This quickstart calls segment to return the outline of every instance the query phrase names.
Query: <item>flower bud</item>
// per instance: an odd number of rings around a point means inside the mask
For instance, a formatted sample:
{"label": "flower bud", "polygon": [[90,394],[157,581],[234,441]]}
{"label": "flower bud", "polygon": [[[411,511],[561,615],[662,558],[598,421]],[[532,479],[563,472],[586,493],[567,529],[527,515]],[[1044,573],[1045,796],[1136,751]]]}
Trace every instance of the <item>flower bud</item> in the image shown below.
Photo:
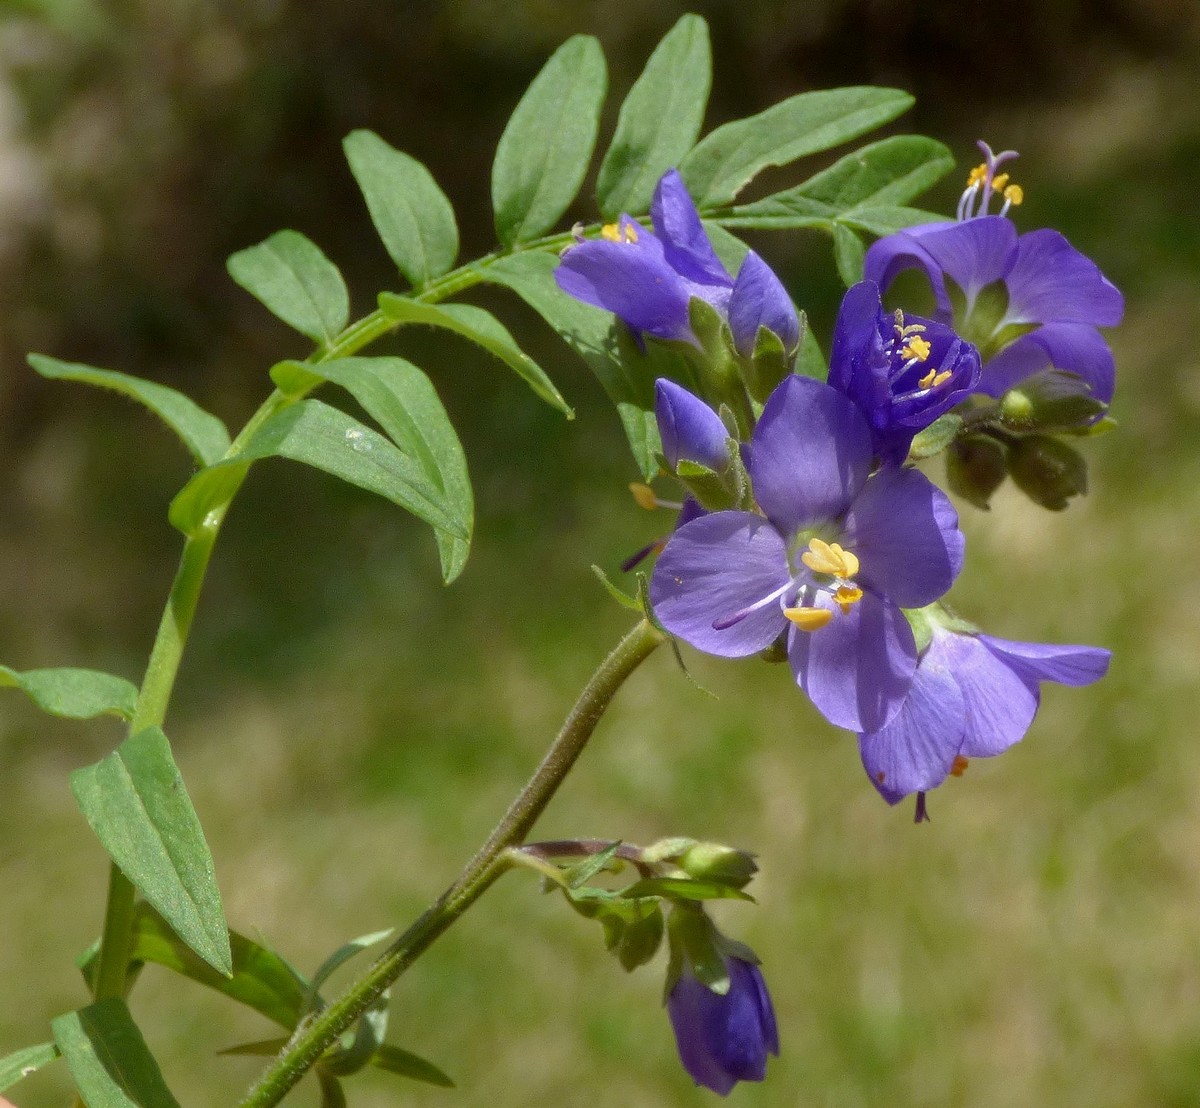
{"label": "flower bud", "polygon": [[1037,435],[1019,439],[1009,452],[1009,472],[1019,488],[1036,503],[1048,509],[1058,511],[1067,508],[1069,498],[1087,492],[1087,469],[1085,460],[1078,452],[1061,440],[1048,436]]}
{"label": "flower bud", "polygon": [[758,870],[758,866],[749,852],[717,843],[701,842],[693,845],[678,857],[677,864],[689,876],[696,879],[716,882],[739,889],[748,884]]}
{"label": "flower bud", "polygon": [[1007,464],[1004,447],[994,439],[979,434],[954,441],[946,453],[947,482],[951,491],[981,509],[987,510],[991,497],[1007,475]]}
{"label": "flower bud", "polygon": [[1000,417],[1005,427],[1018,432],[1041,431],[1065,431],[1087,427],[1107,410],[1107,405],[1093,396],[1087,382],[1074,374],[1051,371],[1032,376],[1019,387],[1005,393],[999,404]]}

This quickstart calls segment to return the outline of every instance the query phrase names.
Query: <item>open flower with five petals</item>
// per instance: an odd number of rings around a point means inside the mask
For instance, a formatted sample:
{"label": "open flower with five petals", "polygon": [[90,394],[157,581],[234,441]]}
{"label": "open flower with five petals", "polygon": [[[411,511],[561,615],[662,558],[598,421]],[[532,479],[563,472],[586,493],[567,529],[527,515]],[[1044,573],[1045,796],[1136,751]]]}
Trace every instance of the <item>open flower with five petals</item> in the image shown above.
{"label": "open flower with five petals", "polygon": [[916,641],[902,608],[924,607],[946,593],[961,568],[964,542],[953,505],[920,471],[892,466],[873,472],[874,451],[870,427],[848,397],[813,379],[790,376],[771,394],[743,455],[756,503],[762,512],[718,511],[687,523],[672,535],[656,565],[649,590],[655,614],[666,630],[705,652],[724,657],[749,657],[784,637],[796,680],[830,722],[860,732],[878,731],[898,712],[908,693],[917,661]]}

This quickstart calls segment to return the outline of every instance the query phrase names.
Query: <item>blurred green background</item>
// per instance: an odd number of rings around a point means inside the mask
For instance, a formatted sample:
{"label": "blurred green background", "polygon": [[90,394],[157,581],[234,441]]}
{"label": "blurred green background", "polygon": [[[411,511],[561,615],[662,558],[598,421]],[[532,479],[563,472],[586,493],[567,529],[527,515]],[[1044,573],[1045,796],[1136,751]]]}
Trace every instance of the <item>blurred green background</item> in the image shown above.
{"label": "blurred green background", "polygon": [[[170,434],[120,399],[38,379],[22,361],[28,349],[144,375],[185,389],[236,428],[267,393],[266,367],[306,348],[225,277],[224,257],[285,225],[313,236],[347,273],[358,315],[396,280],[340,156],[340,137],[364,125],[426,162],[457,206],[467,259],[493,246],[487,202],[491,151],[519,94],[554,46],[577,30],[599,35],[611,62],[609,121],[657,38],[689,7],[710,18],[717,71],[708,127],[808,88],[857,83],[897,84],[918,94],[917,108],[890,128],[950,142],[966,173],[977,137],[1020,150],[1021,227],[1058,226],[1127,293],[1127,322],[1117,334],[1120,433],[1091,443],[1093,492],[1061,515],[1039,511],[1006,489],[988,515],[963,507],[971,559],[952,600],[993,634],[1111,646],[1112,674],[1091,690],[1050,689],[1029,740],[932,795],[930,826],[880,802],[862,773],[852,739],[821,722],[781,669],[688,656],[705,695],[682,678],[665,650],[632,679],[538,833],[650,839],[686,832],[759,851],[758,907],[731,906],[720,921],[761,952],[780,1016],[784,1052],[763,1086],[739,1086],[730,1100],[759,1105],[1182,1106],[1200,1103],[1200,570],[1200,358],[1192,341],[1200,263],[1200,10],[1188,0],[1020,0],[989,6],[885,0],[646,2],[275,0],[6,0],[0,21],[0,659],[18,668],[77,663],[138,677],[179,552],[164,507],[189,470]],[[633,470],[614,414],[585,369],[514,300],[489,299],[578,409],[569,424],[472,347],[413,331],[387,345],[428,369],[463,435],[476,486],[479,537],[464,577],[443,590],[429,533],[381,501],[281,461],[257,468],[225,528],[167,727],[212,845],[230,922],[310,969],[347,937],[409,920],[447,883],[518,789],[590,671],[628,623],[592,578],[664,529],[627,498]],[[519,875],[505,879],[395,989],[391,1039],[436,1061],[459,1081],[452,1093],[367,1074],[349,1087],[354,1105],[699,1105],[713,1100],[680,1070],[660,999],[662,961],[628,976],[602,950],[599,932]],[[0,1053],[47,1038],[49,1018],[86,1000],[71,958],[98,934],[108,867],[66,788],[68,771],[105,755],[121,737],[115,726],[50,722],[12,693],[0,701]],[[181,1104],[231,1104],[258,1070],[255,1060],[213,1057],[218,1048],[274,1033],[261,1018],[151,967],[132,1004]],[[826,240],[799,232],[754,240],[826,337],[839,294]],[[67,1103],[60,1062],[12,1090],[21,1108]],[[957,173],[924,204],[949,210],[961,184]],[[316,1104],[307,1084],[288,1103]]]}

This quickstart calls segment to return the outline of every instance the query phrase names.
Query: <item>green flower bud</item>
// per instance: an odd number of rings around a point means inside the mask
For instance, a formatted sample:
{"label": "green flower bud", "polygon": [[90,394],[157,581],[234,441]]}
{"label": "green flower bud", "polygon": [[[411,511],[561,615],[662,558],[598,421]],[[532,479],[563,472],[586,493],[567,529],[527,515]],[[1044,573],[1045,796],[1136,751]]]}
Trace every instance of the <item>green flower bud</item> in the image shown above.
{"label": "green flower bud", "polygon": [[1088,426],[1107,410],[1107,405],[1093,396],[1087,383],[1076,375],[1059,371],[1048,371],[1036,375],[1005,394],[999,404],[1000,419],[1006,428],[1023,433],[1033,431],[1068,431]]}
{"label": "green flower bud", "polygon": [[717,843],[701,842],[693,845],[678,857],[677,864],[688,876],[696,879],[716,882],[740,889],[748,884],[758,870],[754,857],[748,852]]}
{"label": "green flower bud", "polygon": [[1007,474],[1007,464],[1004,447],[994,439],[983,435],[973,435],[954,441],[946,453],[947,482],[951,491],[983,510],[988,510],[990,499]]}
{"label": "green flower bud", "polygon": [[1077,451],[1063,441],[1049,436],[1035,435],[1018,440],[1009,451],[1009,468],[1012,478],[1019,488],[1036,503],[1048,509],[1058,511],[1066,508],[1070,498],[1087,492],[1087,469],[1085,460]]}

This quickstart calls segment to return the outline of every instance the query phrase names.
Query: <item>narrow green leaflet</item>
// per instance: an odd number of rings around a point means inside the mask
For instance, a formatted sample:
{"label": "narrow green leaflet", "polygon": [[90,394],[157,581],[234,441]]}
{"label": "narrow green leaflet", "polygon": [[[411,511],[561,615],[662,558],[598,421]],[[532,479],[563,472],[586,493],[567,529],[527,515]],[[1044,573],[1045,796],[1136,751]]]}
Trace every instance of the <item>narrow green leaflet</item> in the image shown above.
{"label": "narrow green leaflet", "polygon": [[383,941],[391,935],[394,929],[390,928],[361,936],[348,941],[326,958],[314,975],[305,994],[303,1010],[307,1012],[317,1007],[320,988],[340,966],[368,947]]}
{"label": "narrow green leaflet", "polygon": [[386,292],[379,295],[380,310],[392,320],[407,324],[425,324],[449,330],[479,345],[509,366],[526,382],[541,399],[560,410],[569,418],[573,418],[573,411],[543,370],[521,350],[505,326],[489,312],[476,306],[459,304],[430,304]]}
{"label": "narrow green leaflet", "polygon": [[463,448],[432,383],[420,369],[405,360],[394,357],[340,359],[301,368],[347,390],[403,451],[417,460],[427,478],[440,490],[456,516],[466,522],[466,538],[435,528],[444,579],[448,585],[461,573],[469,553],[474,507],[472,489]]}
{"label": "narrow green leaflet", "polygon": [[527,252],[500,259],[482,270],[484,280],[509,288],[529,304],[590,367],[617,408],[637,464],[647,480],[659,470],[655,455],[661,448],[653,412],[654,398],[653,381],[666,371],[650,355],[671,358],[679,357],[654,344],[642,355],[609,313],[577,301],[560,290],[551,276],[558,260],[550,254]]}
{"label": "narrow green leaflet", "polygon": [[833,243],[835,263],[840,277],[848,288],[862,279],[865,245],[859,235],[845,224],[840,222],[833,225]]}
{"label": "narrow green leaflet", "polygon": [[596,140],[600,112],[607,88],[607,72],[603,53],[596,38],[576,34],[559,47],[532,82],[513,113],[499,141],[493,167],[491,188],[497,234],[505,246],[530,240],[552,228],[576,196],[586,174]]}
{"label": "narrow green leaflet", "polygon": [[[132,963],[155,963],[214,990],[258,1012],[289,1030],[294,1029],[303,1014],[307,981],[279,955],[237,932],[230,932],[232,976],[219,973],[193,953],[176,935],[159,914],[143,901],[135,909],[130,957]],[[89,987],[92,983],[98,946],[80,966]]]}
{"label": "narrow green leaflet", "polygon": [[413,1053],[389,1044],[383,1044],[371,1057],[370,1064],[380,1069],[432,1085],[448,1088],[456,1087],[454,1081],[435,1065]]}
{"label": "narrow green leaflet", "polygon": [[260,243],[231,255],[227,262],[228,272],[235,282],[265,305],[273,314],[298,331],[319,343],[329,346],[349,321],[349,299],[346,286],[339,270],[310,239],[293,230],[280,230]]}
{"label": "narrow green leaflet", "polygon": [[704,881],[687,878],[654,877],[640,880],[621,891],[621,896],[628,899],[636,899],[654,896],[662,896],[693,900],[722,899],[736,899],[753,901],[753,897],[739,889],[716,881]]}
{"label": "narrow green leaflet", "polygon": [[47,1042],[18,1050],[0,1060],[0,1093],[60,1057],[60,1050],[54,1042]]}
{"label": "narrow green leaflet", "polygon": [[869,87],[852,87],[799,94],[748,118],[728,123],[711,132],[684,160],[679,169],[698,207],[705,209],[731,203],[739,191],[767,166],[785,165],[801,157],[830,148],[850,140],[898,116],[914,102],[910,95],[898,90]]}
{"label": "narrow green leaflet", "polygon": [[470,525],[425,474],[419,463],[383,436],[344,413],[315,400],[305,400],[281,410],[261,427],[237,458],[198,472],[173,501],[170,510],[171,523],[186,534],[194,533],[209,512],[224,504],[243,480],[249,463],[271,457],[283,457],[305,463],[389,500],[436,528],[465,540],[469,537]]}
{"label": "narrow green leaflet", "polygon": [[127,720],[132,717],[138,696],[138,689],[124,678],[98,671],[68,667],[31,670],[20,672],[0,665],[0,687],[18,688],[32,699],[38,707],[49,714],[72,719],[89,719],[105,714],[112,714]]}
{"label": "narrow green leaflet", "polygon": [[179,1108],[178,1103],[169,1091],[158,1065],[123,1000],[110,998],[52,1020],[52,1027],[56,1041],[66,1059],[79,1093],[88,1108]]}
{"label": "narrow green leaflet", "polygon": [[899,206],[857,207],[842,214],[838,222],[844,225],[878,236],[888,235],[911,226],[932,222],[945,221],[946,215],[915,208]]}
{"label": "narrow green leaflet", "polygon": [[131,737],[106,758],[71,774],[71,786],[80,808],[111,858],[186,944],[220,974],[232,973],[229,939],[210,852],[163,731],[151,727]]}
{"label": "narrow green leaflet", "polygon": [[70,363],[39,354],[29,354],[28,362],[43,378],[75,381],[115,391],[138,402],[160,418],[175,432],[200,465],[209,465],[221,458],[229,448],[230,437],[223,423],[216,417],[205,411],[188,397],[171,388],[130,375],[77,363]]}
{"label": "narrow green leaflet", "polygon": [[421,287],[431,279],[445,273],[453,266],[459,247],[458,231],[452,205],[425,166],[413,157],[397,150],[370,130],[355,130],[344,139],[343,147],[352,172],[361,190],[376,229],[390,257],[414,287]]}
{"label": "narrow green leaflet", "polygon": [[640,214],[648,211],[656,183],[665,171],[677,165],[694,145],[702,124],[712,79],[711,52],[707,23],[699,15],[685,14],[659,43],[621,106],[613,138],[600,167],[596,188],[598,206],[606,219],[614,219],[622,213]]}

